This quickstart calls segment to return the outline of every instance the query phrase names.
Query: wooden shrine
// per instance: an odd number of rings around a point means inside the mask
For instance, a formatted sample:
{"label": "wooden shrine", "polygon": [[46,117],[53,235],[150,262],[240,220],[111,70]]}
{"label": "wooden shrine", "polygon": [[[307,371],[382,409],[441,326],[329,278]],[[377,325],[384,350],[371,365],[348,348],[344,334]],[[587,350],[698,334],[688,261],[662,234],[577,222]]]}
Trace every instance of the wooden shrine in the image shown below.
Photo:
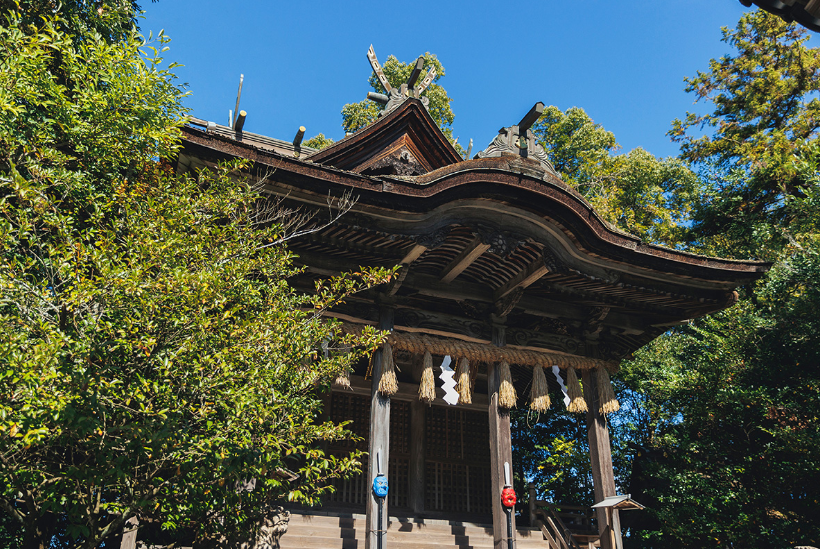
{"label": "wooden shrine", "polygon": [[[390,283],[355,296],[329,313],[353,331],[370,324],[389,331],[390,357],[383,350],[374,354],[370,378],[363,362],[350,377],[350,388],[337,387],[327,398],[327,413],[335,420],[353,420],[352,427],[365,441],[357,447],[368,452],[367,473],[356,479],[340,482],[325,507],[367,512],[368,547],[376,548],[376,500],[370,488],[378,451],[391,488],[386,503],[391,512],[417,517],[472,518],[477,522],[492,522],[495,547],[507,546],[506,516],[501,504],[505,462],[512,464],[509,410],[498,403],[507,371],[521,408],[529,405],[534,369],[544,368],[550,387],[559,388],[551,367],[559,367],[562,385],[580,377],[583,387],[596,503],[616,495],[607,424],[597,390],[618,370],[618,361],[673,326],[732,305],[737,299],[736,287],[762,276],[767,264],[705,257],[646,243],[604,222],[579,194],[561,181],[529,129],[544,107],[539,103],[517,124],[503,128],[486,149],[465,161],[440,131],[426,109],[415,74],[408,83],[373,98],[386,106],[377,121],[320,151],[195,119],[183,131],[185,143],[178,160],[179,171],[194,170],[236,157],[251,160],[248,176],[265,179],[265,191],[290,207],[326,213],[328,197],[351,192],[357,201],[350,211],[326,228],[291,241],[290,246],[307,269],[292,284],[310,292],[316,279],[369,265],[402,266]],[[471,403],[445,404],[440,373],[445,356],[469,362]],[[619,536],[616,511],[598,508],[597,521],[601,547],[611,548]],[[430,406],[418,398],[428,352],[434,366],[437,397]],[[392,396],[378,392],[387,359],[396,361],[398,389]],[[349,453],[352,442],[328,450]]]}

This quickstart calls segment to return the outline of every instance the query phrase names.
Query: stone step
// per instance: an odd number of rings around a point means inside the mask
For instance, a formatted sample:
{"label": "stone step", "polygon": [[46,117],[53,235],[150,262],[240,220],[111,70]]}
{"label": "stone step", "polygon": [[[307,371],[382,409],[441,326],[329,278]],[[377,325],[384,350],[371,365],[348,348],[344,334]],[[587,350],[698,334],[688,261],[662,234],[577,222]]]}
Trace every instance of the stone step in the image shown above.
{"label": "stone step", "polygon": [[[419,519],[391,517],[385,539],[387,545],[401,549],[492,549],[493,545],[491,525],[435,519]],[[281,537],[281,549],[364,549],[365,516],[353,514],[347,515],[314,515],[292,514],[287,533]],[[516,549],[544,549],[547,545],[539,530],[524,528],[517,531]]]}
{"label": "stone step", "polygon": [[[452,543],[458,545],[469,544],[473,542],[484,542],[492,539],[492,532],[468,535],[458,533],[433,530],[419,529],[407,531],[388,529],[385,539],[388,541],[421,540],[432,543]],[[364,536],[364,531],[352,528],[312,527],[306,527],[302,526],[294,528],[289,526],[287,535],[303,537],[312,537],[352,539],[357,539]],[[532,540],[540,542],[544,539],[540,533],[528,532],[519,532],[517,539],[521,542]]]}
{"label": "stone step", "polygon": [[[492,535],[492,526],[474,523],[450,521],[438,519],[407,519],[392,517],[388,524],[388,531],[435,533],[475,536]],[[365,515],[344,516],[302,515],[293,514],[289,522],[289,529],[306,529],[321,531],[327,528],[334,529],[365,529]],[[530,528],[517,528],[518,537],[527,538],[541,535],[539,530]]]}
{"label": "stone step", "polygon": [[[292,536],[285,534],[280,540],[280,549],[364,549],[364,540],[335,538]],[[492,540],[483,541],[479,543],[473,541],[442,543],[436,543],[425,540],[386,540],[386,546],[405,549],[493,549]],[[547,542],[543,540],[537,543],[516,541],[516,547],[523,549],[543,549],[547,547]]]}

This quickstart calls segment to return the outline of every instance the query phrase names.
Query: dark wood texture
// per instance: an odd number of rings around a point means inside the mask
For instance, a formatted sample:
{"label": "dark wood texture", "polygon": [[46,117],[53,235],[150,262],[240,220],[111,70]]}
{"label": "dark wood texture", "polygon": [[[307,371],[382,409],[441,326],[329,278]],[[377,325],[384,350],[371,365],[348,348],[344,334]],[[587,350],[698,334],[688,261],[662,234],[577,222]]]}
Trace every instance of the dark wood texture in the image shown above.
{"label": "dark wood texture", "polygon": [[[371,393],[370,433],[368,448],[369,456],[366,482],[368,487],[378,472],[377,453],[380,453],[382,471],[388,478],[389,484],[391,480],[388,469],[390,442],[390,398],[382,396],[377,389],[382,375],[384,362],[382,349],[374,353],[373,363]],[[387,529],[388,506],[387,501],[384,501],[383,524],[378,524],[378,499],[373,495],[372,490],[368,490],[366,513],[367,535],[364,549],[375,549],[377,545],[377,531]],[[388,306],[380,306],[379,330],[389,330],[393,328],[393,308]]]}
{"label": "dark wood texture", "polygon": [[[507,516],[501,501],[501,492],[504,486],[504,462],[509,463],[512,475],[512,462],[510,420],[509,410],[500,409],[498,405],[498,392],[500,385],[500,372],[497,364],[493,363],[488,365],[489,426],[491,467],[491,483],[494,549],[507,549],[507,528],[506,524]],[[505,344],[505,326],[498,325],[493,327],[492,343],[502,348]],[[513,532],[515,533],[515,518],[513,513]]]}
{"label": "dark wood texture", "polygon": [[490,244],[483,243],[480,238],[476,238],[466,246],[444,269],[441,273],[441,282],[446,284],[451,282],[474,262],[486,251],[490,248]]}
{"label": "dark wood texture", "polygon": [[428,406],[417,398],[410,405],[410,452],[408,482],[409,507],[417,514],[424,512],[425,484],[426,424],[426,414]]}
{"label": "dark wood texture", "polygon": [[[590,410],[586,414],[594,489],[595,504],[607,497],[616,495],[610,445],[609,434],[606,419],[599,411],[600,405],[597,386],[598,381],[597,370],[585,370],[582,374],[584,397]],[[614,542],[615,535],[613,528],[611,515],[605,507],[596,509],[601,549],[615,549]]]}

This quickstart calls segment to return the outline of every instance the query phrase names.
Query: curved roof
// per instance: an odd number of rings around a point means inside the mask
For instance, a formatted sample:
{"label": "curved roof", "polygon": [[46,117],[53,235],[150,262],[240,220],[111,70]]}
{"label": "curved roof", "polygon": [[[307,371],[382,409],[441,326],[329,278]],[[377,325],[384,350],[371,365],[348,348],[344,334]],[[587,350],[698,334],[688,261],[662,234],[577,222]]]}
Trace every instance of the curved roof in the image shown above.
{"label": "curved roof", "polygon": [[[505,317],[521,345],[602,358],[618,358],[644,344],[675,323],[724,308],[738,299],[733,288],[761,277],[769,268],[767,263],[707,257],[647,243],[610,225],[575,191],[537,161],[516,155],[462,160],[436,126],[420,102],[411,98],[366,128],[328,148],[302,159],[231,138],[224,133],[186,127],[179,168],[188,169],[237,156],[251,160],[256,174],[266,175],[266,190],[300,207],[321,211],[327,209],[327,196],[352,192],[357,200],[349,213],[330,226],[290,244],[314,273],[339,272],[364,263],[405,266],[387,293],[413,312],[404,322],[425,323],[485,340],[484,328],[464,322],[465,315],[484,318],[489,314]],[[345,315],[363,318],[371,313],[346,311]]]}

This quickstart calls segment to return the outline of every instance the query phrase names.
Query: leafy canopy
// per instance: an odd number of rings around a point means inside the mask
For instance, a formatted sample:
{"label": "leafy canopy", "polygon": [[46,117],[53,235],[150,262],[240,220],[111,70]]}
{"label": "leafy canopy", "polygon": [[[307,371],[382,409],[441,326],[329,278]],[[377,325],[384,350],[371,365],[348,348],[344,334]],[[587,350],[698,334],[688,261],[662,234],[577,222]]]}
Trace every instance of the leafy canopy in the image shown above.
{"label": "leafy canopy", "polygon": [[787,204],[792,198],[804,196],[807,183],[799,166],[817,138],[820,120],[820,50],[807,47],[808,33],[803,29],[759,10],[744,15],[735,29],[723,28],[723,39],[735,52],[710,62],[709,70],[687,79],[687,91],[694,93],[698,101],[707,102],[713,110],[705,114],[688,113],[684,120],[675,120],[670,135],[681,144],[681,157],[699,167],[709,183],[695,206],[692,242],[706,248],[710,246],[718,253],[748,256],[764,253],[760,245],[777,248],[790,237],[782,231],[795,219]]}
{"label": "leafy canopy", "polygon": [[[297,271],[284,244],[290,220],[242,180],[240,163],[181,177],[158,159],[173,157],[178,145],[182,90],[173,84],[173,75],[161,66],[166,37],[149,44],[133,30],[116,42],[91,32],[68,36],[59,20],[45,18],[36,29],[13,12],[0,30],[0,384],[0,509],[20,526],[26,547],[95,547],[119,531],[130,516],[160,524],[168,536],[226,537],[229,544],[245,539],[278,500],[314,504],[335,477],[352,474],[359,467],[358,456],[330,457],[317,448],[321,442],[350,436],[344,426],[320,421],[318,392],[381,340],[375,331],[356,338],[343,336],[320,316],[325,309],[351,293],[387,280],[388,270],[363,270],[318,283],[312,295],[295,293],[287,281]],[[299,483],[288,484],[279,472],[285,468],[299,473]],[[317,351],[331,340],[329,354]]]}
{"label": "leafy canopy", "polygon": [[551,105],[543,113],[532,129],[564,182],[578,190],[604,219],[616,226],[649,242],[675,246],[681,241],[683,234],[682,225],[688,220],[691,200],[698,187],[698,179],[685,164],[676,159],[658,159],[643,149],[637,148],[625,154],[617,154],[619,148],[613,134],[594,122],[581,108],[573,107],[564,112]]}

